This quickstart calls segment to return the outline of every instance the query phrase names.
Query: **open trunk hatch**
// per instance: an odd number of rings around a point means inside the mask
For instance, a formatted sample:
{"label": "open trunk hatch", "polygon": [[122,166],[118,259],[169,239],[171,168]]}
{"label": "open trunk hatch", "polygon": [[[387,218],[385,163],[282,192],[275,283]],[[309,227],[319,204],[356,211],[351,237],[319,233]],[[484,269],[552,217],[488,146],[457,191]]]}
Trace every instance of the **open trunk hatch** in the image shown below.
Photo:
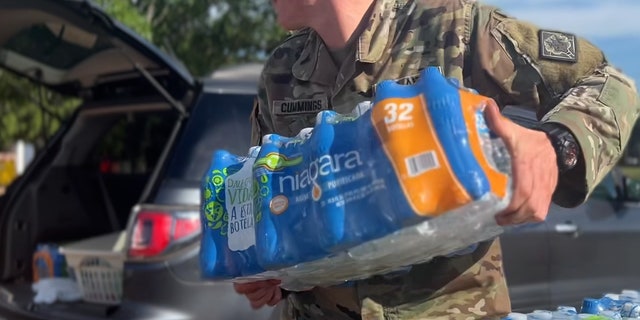
{"label": "open trunk hatch", "polygon": [[117,21],[112,19],[99,7],[89,1],[75,0],[9,0],[0,2],[0,67],[31,79],[63,94],[89,98],[98,94],[95,89],[113,83],[135,83],[135,79],[144,77],[136,66],[143,69],[156,77],[171,77],[173,86],[192,87],[195,82],[186,69],[141,37]]}

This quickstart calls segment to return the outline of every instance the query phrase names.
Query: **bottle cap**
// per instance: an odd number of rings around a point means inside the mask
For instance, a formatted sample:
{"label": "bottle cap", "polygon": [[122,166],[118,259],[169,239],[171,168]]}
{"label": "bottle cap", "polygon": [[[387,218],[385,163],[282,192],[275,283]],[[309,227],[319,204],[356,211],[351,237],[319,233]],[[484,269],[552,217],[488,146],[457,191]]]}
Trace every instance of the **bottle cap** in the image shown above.
{"label": "bottle cap", "polygon": [[567,312],[568,313],[577,314],[577,311],[575,307],[571,306],[558,306],[557,309],[559,311]]}
{"label": "bottle cap", "polygon": [[598,299],[589,298],[585,298],[583,301],[581,309],[581,313],[595,314],[597,315],[601,310],[602,312],[602,308]]}

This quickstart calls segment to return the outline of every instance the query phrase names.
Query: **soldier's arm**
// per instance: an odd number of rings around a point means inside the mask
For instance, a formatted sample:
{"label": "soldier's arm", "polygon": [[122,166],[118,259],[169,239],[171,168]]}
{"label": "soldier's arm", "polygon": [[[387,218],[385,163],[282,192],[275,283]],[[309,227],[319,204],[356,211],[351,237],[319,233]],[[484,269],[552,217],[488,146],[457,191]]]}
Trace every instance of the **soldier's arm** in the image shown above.
{"label": "soldier's arm", "polygon": [[262,73],[260,79],[258,87],[258,93],[254,102],[254,108],[250,116],[250,120],[252,128],[251,141],[251,146],[261,145],[262,136],[266,134],[273,133],[274,131],[268,100],[264,73]]}
{"label": "soldier's arm", "polygon": [[581,149],[581,156],[577,166],[561,175],[553,202],[566,207],[579,205],[618,161],[627,143],[640,109],[640,101],[633,81],[609,64],[601,51],[583,38],[566,33],[540,29],[535,25],[512,18],[489,6],[477,5],[473,10],[465,74],[466,84],[495,99],[501,107],[512,104],[529,106],[535,108],[539,121],[558,123],[568,128],[575,137]]}

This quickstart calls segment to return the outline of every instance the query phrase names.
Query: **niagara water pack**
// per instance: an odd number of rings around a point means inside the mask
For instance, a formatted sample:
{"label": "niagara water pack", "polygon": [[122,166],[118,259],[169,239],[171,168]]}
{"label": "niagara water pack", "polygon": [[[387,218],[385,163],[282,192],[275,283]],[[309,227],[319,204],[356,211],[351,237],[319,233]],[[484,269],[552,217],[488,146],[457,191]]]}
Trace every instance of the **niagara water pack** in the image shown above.
{"label": "niagara water pack", "polygon": [[384,81],[378,84],[374,100],[369,104],[359,104],[351,114],[323,111],[317,114],[316,123],[293,137],[270,134],[263,137],[261,146],[252,148],[248,155],[238,156],[222,151],[215,151],[211,166],[203,180],[201,267],[205,278],[216,279],[226,278],[279,277],[309,285],[354,279],[423,261],[437,255],[450,254],[500,233],[492,217],[510,196],[509,158],[498,138],[492,137],[481,112],[489,99],[461,87],[447,79],[435,68],[426,68],[414,85],[400,85],[393,81]]}

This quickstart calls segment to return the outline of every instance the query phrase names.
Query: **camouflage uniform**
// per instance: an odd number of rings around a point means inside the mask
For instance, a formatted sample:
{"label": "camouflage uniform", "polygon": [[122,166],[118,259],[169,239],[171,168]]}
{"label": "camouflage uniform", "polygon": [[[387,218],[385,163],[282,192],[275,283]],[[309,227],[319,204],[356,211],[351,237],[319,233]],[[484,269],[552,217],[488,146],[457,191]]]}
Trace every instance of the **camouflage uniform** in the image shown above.
{"label": "camouflage uniform", "polygon": [[[258,101],[253,114],[253,143],[258,145],[261,136],[268,133],[291,135],[312,124],[318,111],[326,108],[347,114],[359,101],[370,100],[375,91],[375,84],[385,79],[415,80],[418,71],[428,66],[440,66],[446,76],[455,78],[497,101],[500,106],[517,104],[534,107],[541,121],[562,123],[574,134],[582,150],[583,157],[576,168],[561,177],[554,201],[562,206],[574,206],[580,204],[618,160],[637,117],[640,105],[633,81],[608,64],[601,51],[585,40],[570,34],[539,29],[533,25],[510,17],[495,8],[479,4],[471,0],[376,0],[361,35],[353,45],[346,61],[337,66],[317,33],[309,29],[297,31],[273,52],[263,70]],[[510,312],[510,303],[503,273],[500,244],[496,239],[480,245],[473,253],[451,258],[442,257],[414,267],[407,273],[373,277],[344,287],[316,288],[310,291],[290,294],[283,319],[476,319],[496,318]]]}

